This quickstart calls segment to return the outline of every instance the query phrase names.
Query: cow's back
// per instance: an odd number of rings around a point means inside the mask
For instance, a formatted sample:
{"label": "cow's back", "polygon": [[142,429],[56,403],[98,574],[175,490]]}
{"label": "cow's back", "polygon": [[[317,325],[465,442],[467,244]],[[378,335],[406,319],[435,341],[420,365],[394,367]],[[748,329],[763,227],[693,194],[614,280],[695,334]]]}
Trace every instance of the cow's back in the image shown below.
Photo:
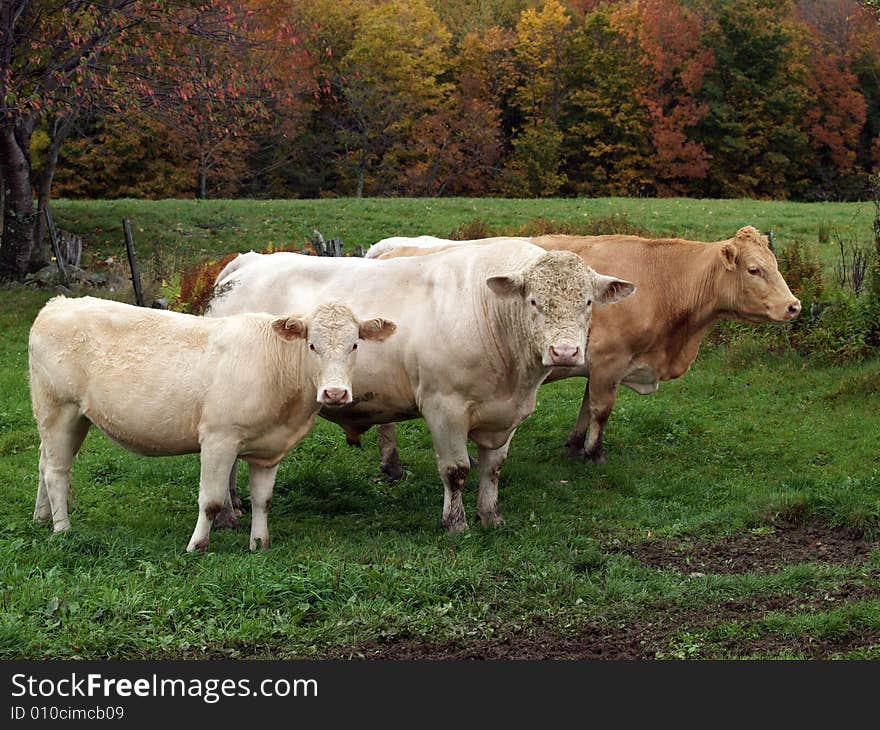
{"label": "cow's back", "polygon": [[377,423],[416,417],[424,387],[458,390],[474,387],[474,373],[494,369],[487,359],[498,355],[485,347],[487,297],[494,296],[484,282],[488,277],[508,273],[543,254],[543,250],[522,240],[504,240],[482,247],[462,247],[418,257],[387,260],[313,257],[290,253],[269,254],[245,262],[226,278],[217,279],[217,295],[208,308],[208,316],[220,316],[247,311],[263,311],[276,314],[307,311],[323,301],[334,299],[349,306],[358,318],[383,317],[397,323],[396,336],[381,344],[365,342],[361,345],[352,383],[357,403],[344,409],[324,409],[322,415],[341,422],[348,418]]}

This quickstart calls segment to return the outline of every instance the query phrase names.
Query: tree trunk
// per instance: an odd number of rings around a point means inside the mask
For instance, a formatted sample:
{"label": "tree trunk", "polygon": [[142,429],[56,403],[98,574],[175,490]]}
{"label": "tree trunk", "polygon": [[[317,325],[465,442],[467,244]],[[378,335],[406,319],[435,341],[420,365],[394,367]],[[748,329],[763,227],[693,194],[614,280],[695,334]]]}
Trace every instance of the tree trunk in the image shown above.
{"label": "tree trunk", "polygon": [[36,219],[34,224],[33,247],[31,254],[31,268],[39,268],[49,262],[51,255],[47,236],[47,227],[44,211],[51,198],[51,187],[57,165],[60,150],[72,126],[73,117],[72,115],[60,121],[56,120],[52,125],[53,133],[47,153],[46,161],[37,178],[37,198],[38,202]]}
{"label": "tree trunk", "polygon": [[35,214],[33,204],[33,193],[30,180],[29,150],[31,131],[27,124],[14,128],[11,124],[0,129],[0,169],[3,175],[6,192],[4,203],[3,230],[0,242],[0,278],[21,280],[29,271],[31,255],[33,249]]}

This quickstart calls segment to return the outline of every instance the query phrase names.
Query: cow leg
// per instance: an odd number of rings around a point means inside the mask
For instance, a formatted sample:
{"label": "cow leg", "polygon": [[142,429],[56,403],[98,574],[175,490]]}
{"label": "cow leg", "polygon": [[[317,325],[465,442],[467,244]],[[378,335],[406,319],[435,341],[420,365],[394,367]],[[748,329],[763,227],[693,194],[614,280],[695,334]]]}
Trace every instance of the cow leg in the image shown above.
{"label": "cow leg", "polygon": [[482,447],[478,449],[480,479],[477,506],[478,516],[483,527],[504,525],[504,520],[501,515],[498,503],[498,485],[501,468],[505,462],[514,431],[503,446],[498,449],[490,449]]}
{"label": "cow leg", "polygon": [[41,522],[47,521],[52,517],[52,512],[45,480],[45,476],[46,462],[44,454],[44,449],[41,442],[39,449],[39,482],[33,518],[34,521]]}
{"label": "cow leg", "polygon": [[396,425],[393,423],[377,425],[378,444],[381,458],[381,464],[380,468],[383,473],[387,475],[389,482],[395,482],[401,480],[404,474],[399,456],[396,439]]}
{"label": "cow leg", "polygon": [[258,540],[263,550],[268,549],[270,542],[267,520],[268,510],[271,503],[276,474],[279,466],[269,467],[263,467],[250,463],[249,470],[249,487],[251,503],[251,529],[249,545],[251,551],[256,551]]}
{"label": "cow leg", "polygon": [[366,429],[362,427],[343,424],[341,427],[345,433],[346,437],[346,441],[349,446],[360,448],[362,447],[361,436]]}
{"label": "cow leg", "polygon": [[220,441],[202,443],[199,494],[198,500],[199,514],[196,525],[186,549],[188,553],[197,550],[204,552],[208,549],[210,530],[214,519],[221,510],[228,495],[229,476],[236,459],[238,448],[238,443],[221,442]]}
{"label": "cow leg", "polygon": [[584,458],[590,460],[598,465],[604,462],[603,447],[603,439],[605,426],[614,406],[618,384],[605,382],[600,379],[591,377],[588,387],[589,395],[589,431],[583,453]]}
{"label": "cow leg", "polygon": [[78,405],[68,404],[59,407],[52,417],[41,424],[40,429],[41,440],[40,453],[40,474],[34,518],[41,519],[47,516],[45,509],[47,501],[53,522],[53,531],[58,532],[70,528],[68,509],[68,496],[70,488],[70,471],[73,459],[79,450],[89,430],[90,422],[79,413]]}
{"label": "cow leg", "polygon": [[569,450],[569,456],[574,457],[582,457],[584,452],[584,447],[586,435],[590,425],[590,381],[588,380],[586,384],[581,406],[576,423],[567,440],[566,445]]}
{"label": "cow leg", "polygon": [[213,523],[213,527],[217,529],[239,529],[240,525],[236,511],[236,501],[240,511],[241,501],[238,496],[237,489],[238,459],[233,464],[229,476],[227,492],[222,509],[215,517]]}
{"label": "cow leg", "polygon": [[[431,435],[439,472],[444,486],[444,500],[441,526],[452,535],[467,531],[467,525],[462,498],[462,491],[470,469],[467,442],[468,427],[466,422],[462,422],[460,416],[451,416],[448,410],[436,410],[427,408],[422,412]],[[458,413],[465,412],[463,408]]]}

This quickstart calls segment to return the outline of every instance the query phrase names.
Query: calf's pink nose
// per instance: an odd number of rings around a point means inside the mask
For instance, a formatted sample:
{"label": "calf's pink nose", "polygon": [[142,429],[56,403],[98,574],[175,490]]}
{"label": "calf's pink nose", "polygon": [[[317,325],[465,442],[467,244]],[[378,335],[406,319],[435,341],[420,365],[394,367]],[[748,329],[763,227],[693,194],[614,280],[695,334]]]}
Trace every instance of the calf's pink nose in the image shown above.
{"label": "calf's pink nose", "polygon": [[565,345],[552,345],[549,349],[552,362],[558,365],[571,365],[576,364],[580,348],[579,346]]}
{"label": "calf's pink nose", "polygon": [[334,404],[343,403],[347,401],[348,392],[346,388],[330,387],[323,390],[322,398],[323,402]]}

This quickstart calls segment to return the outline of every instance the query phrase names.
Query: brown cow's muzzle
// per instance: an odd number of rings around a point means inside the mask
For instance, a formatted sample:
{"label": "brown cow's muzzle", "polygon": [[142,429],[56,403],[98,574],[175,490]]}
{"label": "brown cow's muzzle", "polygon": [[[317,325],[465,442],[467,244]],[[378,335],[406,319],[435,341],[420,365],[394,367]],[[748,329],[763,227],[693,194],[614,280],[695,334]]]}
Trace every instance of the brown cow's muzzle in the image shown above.
{"label": "brown cow's muzzle", "polygon": [[801,312],[802,306],[799,300],[796,299],[788,305],[783,320],[788,321],[794,319]]}
{"label": "brown cow's muzzle", "polygon": [[581,349],[579,346],[565,345],[550,345],[549,350],[550,360],[554,366],[577,366],[583,364],[583,358],[581,354]]}

